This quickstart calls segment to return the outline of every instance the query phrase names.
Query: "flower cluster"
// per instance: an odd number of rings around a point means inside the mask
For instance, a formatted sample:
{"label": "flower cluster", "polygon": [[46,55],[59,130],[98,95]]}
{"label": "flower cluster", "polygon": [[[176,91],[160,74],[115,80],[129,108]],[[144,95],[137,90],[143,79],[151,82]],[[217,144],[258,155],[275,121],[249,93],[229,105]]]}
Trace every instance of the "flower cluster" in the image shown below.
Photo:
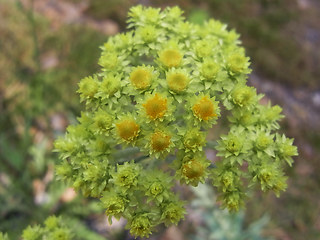
{"label": "flower cluster", "polygon": [[[184,204],[172,190],[174,179],[194,187],[210,178],[220,194],[222,205],[230,210],[239,210],[249,186],[260,185],[263,191],[273,191],[278,195],[286,186],[283,170],[284,163],[292,164],[292,156],[297,155],[297,149],[292,144],[292,140],[273,132],[279,128],[278,120],[282,118],[280,106],[259,105],[262,95],[257,94],[255,88],[246,85],[249,68],[249,58],[245,56],[245,51],[239,44],[239,35],[226,29],[226,25],[216,20],[210,20],[201,26],[186,22],[179,7],[166,8],[163,12],[159,9],[137,6],[130,9],[127,32],[110,37],[102,47],[102,54],[99,61],[101,71],[80,81],[78,93],[86,108],[78,119],[79,123],[68,127],[66,135],[55,142],[55,147],[63,161],[57,169],[58,175],[72,184],[75,189],[80,190],[87,196],[100,198],[110,221],[123,217],[128,220],[127,227],[134,236],[148,237],[157,225],[163,223],[167,226],[176,223],[185,216]],[[208,144],[207,133],[220,117],[220,108],[226,109],[230,113],[227,118],[230,124],[230,131],[213,144]],[[221,158],[218,163],[214,164],[206,158],[205,149],[214,146]]]}
{"label": "flower cluster", "polygon": [[[40,240],[44,239],[57,240],[70,240],[75,239],[73,234],[67,226],[66,228],[64,221],[60,218],[54,216],[50,216],[45,220],[44,225],[45,226],[36,225],[32,226],[28,226],[23,232],[21,238],[23,240]],[[8,234],[4,234],[0,232],[0,240],[9,240]]]}

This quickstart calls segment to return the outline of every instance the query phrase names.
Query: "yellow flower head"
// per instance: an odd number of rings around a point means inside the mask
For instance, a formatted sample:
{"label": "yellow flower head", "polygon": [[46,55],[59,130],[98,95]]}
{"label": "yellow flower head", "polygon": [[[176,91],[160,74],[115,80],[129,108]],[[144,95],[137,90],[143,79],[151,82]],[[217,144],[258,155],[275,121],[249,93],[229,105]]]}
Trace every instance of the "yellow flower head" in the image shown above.
{"label": "yellow flower head", "polygon": [[227,62],[228,67],[231,71],[235,73],[239,73],[245,70],[248,63],[248,58],[240,54],[236,53],[237,54],[233,54],[227,58]]}
{"label": "yellow flower head", "polygon": [[116,124],[116,126],[117,132],[122,139],[128,142],[130,142],[134,140],[134,139],[138,137],[140,129],[139,125],[132,119],[124,119]]}
{"label": "yellow flower head", "polygon": [[109,52],[107,53],[102,55],[99,60],[99,65],[106,69],[114,69],[118,66],[119,62],[119,60],[117,54],[114,52]]}
{"label": "yellow flower head", "polygon": [[149,119],[154,120],[161,118],[164,116],[168,109],[167,102],[167,98],[163,97],[159,94],[158,93],[154,93],[156,94],[150,98],[142,105],[144,108],[147,115]]}
{"label": "yellow flower head", "polygon": [[182,168],[182,172],[187,178],[192,179],[198,178],[202,176],[205,170],[205,166],[203,166],[203,164],[194,159],[191,160],[187,162],[188,163],[183,164]]}
{"label": "yellow flower head", "polygon": [[188,77],[184,72],[178,71],[174,71],[172,72],[168,72],[166,78],[169,89],[176,92],[180,92],[184,91],[187,87],[189,82],[189,78]]}
{"label": "yellow flower head", "polygon": [[165,66],[170,68],[171,67],[178,67],[181,63],[183,55],[181,53],[178,49],[165,49],[159,53],[159,59],[161,63]]}
{"label": "yellow flower head", "polygon": [[208,80],[211,79],[215,79],[220,69],[219,70],[219,66],[214,60],[210,59],[205,59],[202,64],[201,69],[201,73],[204,78]]}
{"label": "yellow flower head", "polygon": [[96,78],[97,77],[87,77],[83,79],[82,79],[79,84],[79,88],[78,92],[80,93],[80,96],[82,100],[89,99],[95,98],[94,97],[97,92],[99,87],[98,82]]}
{"label": "yellow flower head", "polygon": [[210,161],[206,159],[207,158],[201,155],[204,155],[200,153],[192,154],[186,154],[182,152],[181,153],[183,154],[182,158],[178,156],[176,160],[172,163],[177,169],[176,174],[176,178],[180,180],[181,183],[185,183],[189,185],[196,186],[201,182],[203,183],[208,175],[208,166],[210,165]]}
{"label": "yellow flower head", "polygon": [[149,43],[154,41],[157,40],[157,36],[158,34],[157,30],[154,26],[150,25],[146,25],[148,26],[144,26],[137,29],[138,34],[139,34],[144,42]]}
{"label": "yellow flower head", "polygon": [[160,131],[156,131],[151,137],[151,144],[152,150],[156,152],[160,152],[165,150],[170,146],[171,140],[171,136],[165,133]]}
{"label": "yellow flower head", "polygon": [[144,89],[148,88],[151,84],[152,78],[152,69],[147,67],[141,66],[139,66],[132,71],[130,75],[130,80],[134,87],[138,89]]}
{"label": "yellow flower head", "polygon": [[203,96],[193,105],[192,110],[195,116],[201,120],[207,121],[213,118],[217,117],[214,104],[210,97],[206,96]]}

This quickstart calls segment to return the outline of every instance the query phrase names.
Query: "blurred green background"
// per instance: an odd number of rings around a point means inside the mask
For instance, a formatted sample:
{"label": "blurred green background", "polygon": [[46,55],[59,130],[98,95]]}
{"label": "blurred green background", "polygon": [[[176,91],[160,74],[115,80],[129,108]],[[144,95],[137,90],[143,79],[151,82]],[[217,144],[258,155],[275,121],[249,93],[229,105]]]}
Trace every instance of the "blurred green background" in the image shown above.
{"label": "blurred green background", "polygon": [[185,12],[185,16],[191,21],[199,24],[212,17],[228,24],[229,29],[236,28],[252,62],[253,73],[250,77],[250,83],[266,95],[265,100],[283,106],[286,119],[282,121],[282,131],[294,138],[300,154],[293,167],[287,169],[289,189],[278,199],[273,196],[255,192],[248,201],[246,210],[231,216],[214,205],[215,194],[204,185],[198,189],[188,190],[184,197],[190,201],[187,219],[177,227],[159,230],[151,239],[214,239],[218,240],[249,239],[278,239],[283,240],[320,239],[320,126],[320,2],[316,0],[173,0],[167,1],[149,0],[0,0],[0,231],[8,232],[12,239],[17,239],[23,229],[30,224],[41,223],[50,214],[63,215],[68,225],[76,232],[76,239],[132,239],[125,229],[122,220],[109,227],[101,207],[94,200],[83,198],[63,183],[55,181],[54,168],[57,157],[52,151],[53,140],[64,132],[67,125],[76,121],[82,107],[76,92],[78,80],[98,70],[99,47],[112,35],[125,30],[127,10],[133,5],[140,4],[161,7],[179,5]]}

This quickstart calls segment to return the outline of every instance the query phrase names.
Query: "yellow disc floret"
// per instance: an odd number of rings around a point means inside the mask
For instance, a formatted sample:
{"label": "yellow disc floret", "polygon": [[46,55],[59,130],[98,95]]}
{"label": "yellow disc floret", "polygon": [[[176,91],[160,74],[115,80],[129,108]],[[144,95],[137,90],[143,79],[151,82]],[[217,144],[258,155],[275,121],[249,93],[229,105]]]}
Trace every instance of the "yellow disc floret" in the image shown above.
{"label": "yellow disc floret", "polygon": [[156,131],[151,137],[151,146],[154,152],[159,152],[163,151],[168,148],[171,142],[171,136],[167,134],[160,131]]}
{"label": "yellow disc floret", "polygon": [[116,124],[117,131],[120,137],[124,140],[129,142],[132,141],[138,136],[140,129],[139,125],[133,120],[129,119],[125,119]]}
{"label": "yellow disc floret", "polygon": [[208,96],[203,96],[194,104],[192,108],[194,115],[200,119],[201,120],[207,121],[217,116],[215,109],[214,103],[210,99]]}
{"label": "yellow disc floret", "polygon": [[147,115],[151,120],[155,120],[163,117],[167,111],[168,107],[167,106],[167,98],[162,97],[160,94],[156,93],[153,97],[149,98],[142,106],[143,106]]}
{"label": "yellow disc floret", "polygon": [[151,83],[152,75],[151,69],[141,66],[136,68],[131,72],[130,76],[130,80],[134,87],[138,89],[145,89],[149,87]]}
{"label": "yellow disc floret", "polygon": [[167,49],[162,51],[161,51],[159,55],[159,59],[162,64],[167,67],[176,67],[180,65],[183,57],[179,50],[175,49]]}
{"label": "yellow disc floret", "polygon": [[185,90],[188,85],[189,81],[188,77],[182,72],[171,72],[167,74],[167,79],[166,77],[167,83],[170,89],[176,92],[181,92]]}

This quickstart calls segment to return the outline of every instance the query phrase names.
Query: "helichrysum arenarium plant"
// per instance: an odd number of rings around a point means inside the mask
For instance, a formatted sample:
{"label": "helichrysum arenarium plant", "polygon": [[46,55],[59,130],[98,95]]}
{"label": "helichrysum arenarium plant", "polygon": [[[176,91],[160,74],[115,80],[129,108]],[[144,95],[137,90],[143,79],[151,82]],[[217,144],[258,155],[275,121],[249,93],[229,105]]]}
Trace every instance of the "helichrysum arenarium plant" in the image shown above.
{"label": "helichrysum arenarium plant", "polygon": [[[241,207],[249,187],[259,185],[263,191],[272,191],[277,195],[287,187],[283,169],[284,164],[292,164],[292,156],[297,155],[297,149],[292,144],[293,140],[275,132],[279,128],[278,121],[282,118],[280,106],[259,105],[262,95],[257,94],[255,88],[246,85],[249,70],[249,58],[245,56],[245,51],[239,44],[239,35],[234,31],[228,31],[225,24],[215,20],[210,20],[201,26],[186,22],[179,7],[160,9],[137,6],[130,9],[128,23],[128,31],[110,38],[102,47],[102,54],[99,60],[101,71],[80,81],[78,91],[81,101],[85,103],[86,109],[78,119],[80,123],[68,127],[66,136],[56,141],[55,146],[63,161],[57,169],[58,175],[63,179],[70,181],[74,188],[81,191],[88,196],[100,198],[109,219],[123,217],[128,220],[127,227],[134,236],[148,237],[157,225],[163,223],[167,226],[178,223],[185,215],[184,202],[171,190],[176,180],[183,184],[195,186],[209,178],[218,191],[223,207],[235,212]],[[213,144],[221,159],[215,165],[206,158],[207,132],[221,117],[220,108],[225,108],[230,126],[229,132]]]}

